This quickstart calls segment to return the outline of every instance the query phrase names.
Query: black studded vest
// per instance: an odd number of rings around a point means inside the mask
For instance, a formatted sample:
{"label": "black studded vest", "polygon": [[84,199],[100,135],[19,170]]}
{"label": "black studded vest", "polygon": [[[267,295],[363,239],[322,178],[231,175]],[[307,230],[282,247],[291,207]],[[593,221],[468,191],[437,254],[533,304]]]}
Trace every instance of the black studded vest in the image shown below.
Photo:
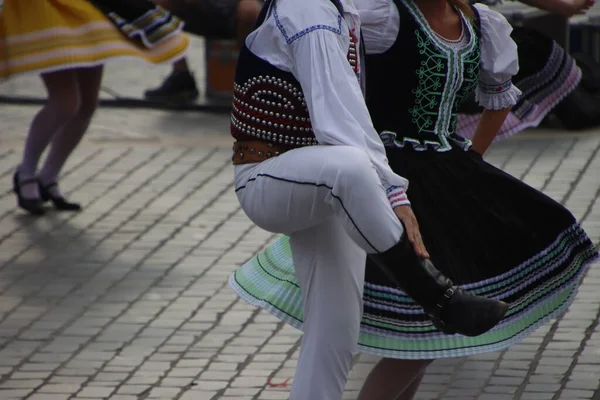
{"label": "black studded vest", "polygon": [[373,123],[386,147],[403,147],[407,144],[420,151],[424,150],[447,151],[455,146],[466,149],[470,146],[470,141],[456,134],[457,108],[475,89],[479,81],[480,65],[480,51],[479,44],[480,36],[479,19],[475,7],[476,21],[464,20],[464,25],[470,36],[469,43],[462,47],[455,48],[436,35],[412,0],[393,0],[400,13],[400,28],[395,43],[385,53],[366,56],[366,69],[368,76],[366,99]]}
{"label": "black studded vest", "polygon": [[[303,93],[299,83],[293,75],[274,66],[253,54],[245,44],[240,51],[236,68],[230,129],[231,134],[237,142],[261,140],[270,143],[277,144],[279,149],[288,150],[293,148],[318,144],[313,132],[310,118]],[[348,55],[349,63],[358,75],[357,50],[357,38],[351,34]],[[263,23],[270,7],[275,0],[267,0],[264,5],[256,25],[255,29]],[[335,0],[329,0],[337,7],[341,15],[343,11],[340,3]]]}

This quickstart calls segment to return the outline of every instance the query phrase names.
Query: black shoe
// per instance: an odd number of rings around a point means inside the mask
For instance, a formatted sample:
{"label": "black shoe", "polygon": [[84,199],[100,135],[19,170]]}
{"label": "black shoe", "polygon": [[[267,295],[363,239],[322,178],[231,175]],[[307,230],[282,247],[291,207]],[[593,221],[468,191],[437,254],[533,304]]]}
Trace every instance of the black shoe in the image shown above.
{"label": "black shoe", "polygon": [[478,336],[490,330],[500,322],[508,310],[508,305],[503,302],[471,294],[457,286],[453,282],[438,271],[430,260],[418,257],[413,248],[404,235],[400,243],[383,253],[373,255],[369,255],[369,259],[386,274],[390,280],[423,307],[424,311],[431,319],[434,325],[441,331],[448,334],[461,334],[467,336]]}
{"label": "black shoe", "polygon": [[74,203],[67,201],[67,199],[62,196],[53,196],[49,190],[49,189],[57,185],[56,181],[45,185],[38,179],[37,182],[39,186],[39,190],[41,198],[44,202],[51,201],[56,209],[62,211],[80,211],[82,208],[79,203]]}
{"label": "black shoe", "polygon": [[43,206],[43,201],[39,198],[27,198],[22,196],[21,191],[21,186],[29,184],[37,183],[37,179],[35,178],[20,180],[18,171],[16,171],[13,176],[13,191],[17,196],[18,206],[33,215],[42,215],[46,212]]}
{"label": "black shoe", "polygon": [[160,86],[154,89],[150,89],[145,92],[146,99],[155,101],[176,102],[190,102],[195,100],[198,98],[199,94],[195,80],[192,74],[187,71],[173,71]]}

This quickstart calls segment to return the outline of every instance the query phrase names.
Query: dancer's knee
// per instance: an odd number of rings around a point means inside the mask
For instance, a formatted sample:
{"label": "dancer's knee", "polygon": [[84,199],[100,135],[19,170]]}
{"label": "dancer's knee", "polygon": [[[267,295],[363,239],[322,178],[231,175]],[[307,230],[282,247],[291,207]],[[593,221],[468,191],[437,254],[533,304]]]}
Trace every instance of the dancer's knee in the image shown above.
{"label": "dancer's knee", "polygon": [[76,112],[76,117],[85,120],[91,120],[97,108],[98,104],[98,98],[91,98],[87,99],[83,97]]}
{"label": "dancer's knee", "polygon": [[60,96],[50,97],[46,106],[49,109],[61,120],[66,122],[71,120],[75,118],[78,114],[80,107],[81,101],[77,92],[76,91],[73,93],[67,92],[63,92]]}

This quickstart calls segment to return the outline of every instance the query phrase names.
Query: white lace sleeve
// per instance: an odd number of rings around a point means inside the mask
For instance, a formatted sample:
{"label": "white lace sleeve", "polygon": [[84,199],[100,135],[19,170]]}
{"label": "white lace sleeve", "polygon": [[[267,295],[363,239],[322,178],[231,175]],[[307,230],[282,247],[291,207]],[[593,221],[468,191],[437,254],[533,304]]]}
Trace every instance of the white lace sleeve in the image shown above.
{"label": "white lace sleeve", "polygon": [[479,13],[481,28],[481,69],[479,86],[476,92],[476,99],[483,108],[496,110],[515,105],[522,92],[512,83],[512,78],[519,70],[517,47],[511,36],[512,28],[504,16],[496,11],[492,10],[487,5],[478,4],[474,5]]}

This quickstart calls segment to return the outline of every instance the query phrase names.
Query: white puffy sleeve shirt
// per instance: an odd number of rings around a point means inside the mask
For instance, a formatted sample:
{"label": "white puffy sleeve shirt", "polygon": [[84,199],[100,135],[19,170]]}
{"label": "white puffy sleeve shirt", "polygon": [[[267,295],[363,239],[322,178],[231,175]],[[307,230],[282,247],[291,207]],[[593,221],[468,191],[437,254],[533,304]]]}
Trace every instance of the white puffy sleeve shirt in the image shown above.
{"label": "white puffy sleeve shirt", "polygon": [[[479,85],[476,90],[476,98],[479,104],[487,109],[501,109],[515,105],[521,93],[519,89],[512,84],[512,78],[518,71],[519,66],[518,61],[517,46],[510,36],[512,28],[504,16],[485,5],[475,4],[480,17],[481,35],[480,45],[481,59],[481,69]],[[388,50],[396,41],[401,21],[398,10],[391,0],[354,0],[361,19],[363,36],[367,54],[380,54]]]}
{"label": "white puffy sleeve shirt", "polygon": [[[273,4],[265,22],[246,39],[247,46],[251,52],[282,70],[292,73],[301,85],[311,120],[313,131],[320,145],[345,145],[363,149],[368,155],[393,207],[409,203],[405,192],[409,182],[392,171],[388,163],[384,147],[372,123],[357,76],[347,59],[351,32],[359,36],[360,26],[357,10],[348,0],[343,0],[344,15],[340,15],[334,4],[327,0],[276,0]],[[364,50],[358,46],[357,53]]]}
{"label": "white puffy sleeve shirt", "polygon": [[482,4],[474,4],[480,16],[481,34],[481,69],[479,86],[476,92],[476,98],[479,104],[487,109],[501,109],[515,105],[522,92],[512,84],[512,77],[517,74],[519,68],[517,46],[511,37],[512,27],[503,15]]}

